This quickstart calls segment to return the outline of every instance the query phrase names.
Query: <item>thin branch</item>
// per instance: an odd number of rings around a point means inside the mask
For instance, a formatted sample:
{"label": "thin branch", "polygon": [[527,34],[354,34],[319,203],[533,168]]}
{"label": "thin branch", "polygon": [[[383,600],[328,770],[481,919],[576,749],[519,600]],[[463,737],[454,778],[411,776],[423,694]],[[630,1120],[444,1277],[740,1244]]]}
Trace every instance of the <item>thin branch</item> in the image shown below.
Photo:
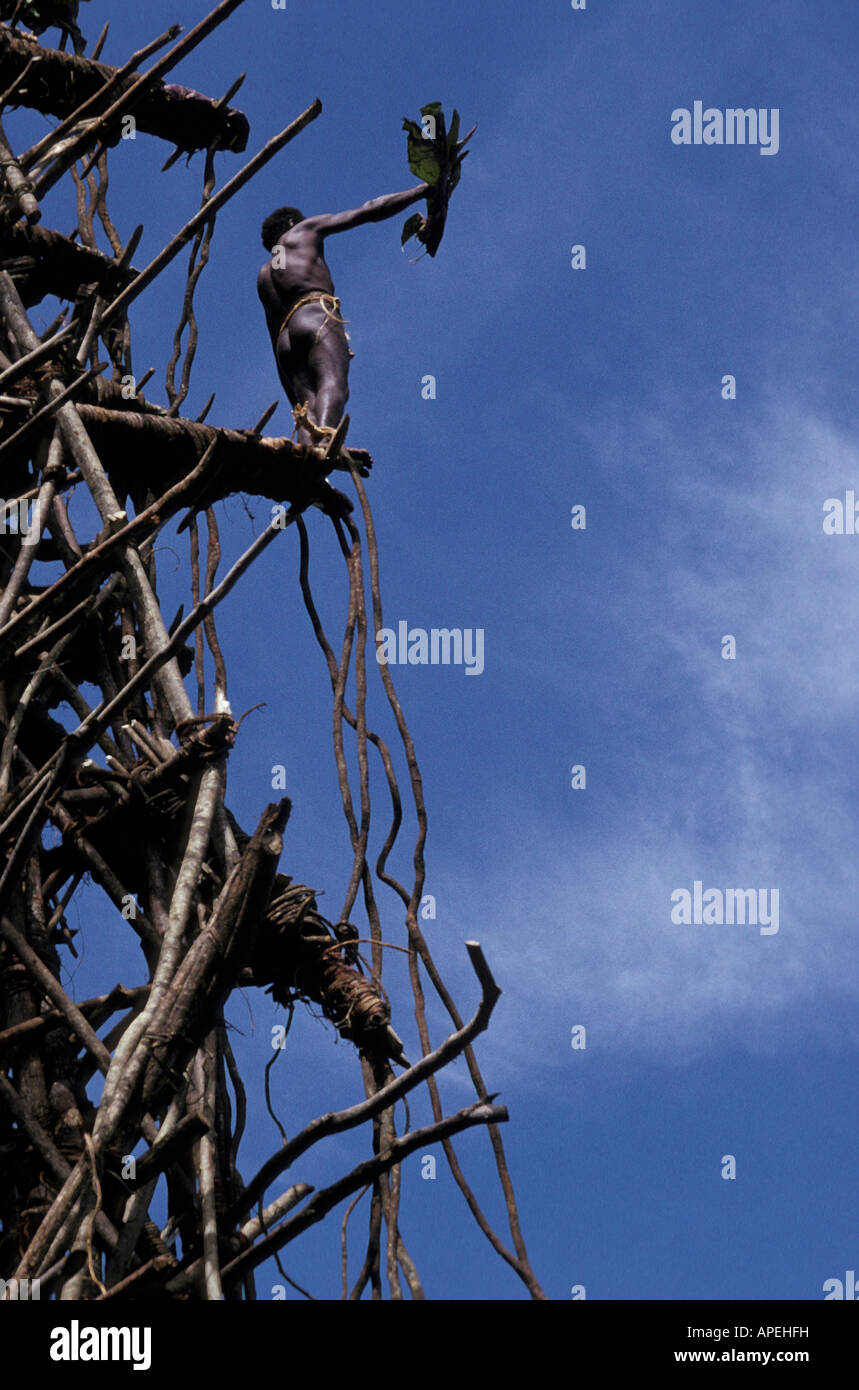
{"label": "thin branch", "polygon": [[21,357],[0,374],[0,390],[4,390],[20,377],[31,373],[32,369],[53,357],[67,343],[77,326],[69,323],[52,337]]}
{"label": "thin branch", "polygon": [[330,1112],[314,1120],[264,1164],[229,1211],[228,1219],[233,1220],[250,1210],[269,1185],[304,1152],[325,1137],[354,1127],[379,1114],[463,1051],[473,1038],[486,1029],[494,1007],[501,993],[493,978],[479,943],[470,941],[465,944],[472,965],[484,992],[473,1018],[457,1032],[448,1036],[440,1046],[362,1102],[339,1112]]}
{"label": "thin branch", "polygon": [[[90,1014],[96,1014],[103,1020],[114,1012],[132,1005],[138,999],[146,998],[150,986],[145,985],[128,989],[120,984],[111,991],[78,1004],[79,1011],[89,1021]],[[57,1008],[36,1017],[0,1031],[0,1052],[40,1036],[48,1029],[59,1027],[66,1021],[63,1013]]]}
{"label": "thin branch", "polygon": [[134,540],[138,545],[143,537],[150,538],[179,510],[211,469],[216,441],[213,441],[194,470],[131,520],[111,533],[101,542],[88,550],[87,554],[40,595],[33,599],[24,611],[4,627],[0,624],[0,644],[14,638],[18,627],[25,621],[29,628],[34,616],[46,609],[55,608],[58,596],[92,585],[91,575],[98,573],[110,559],[112,552]]}
{"label": "thin branch", "polygon": [[101,730],[109,725],[114,715],[127,704],[131,696],[148,683],[149,677],[157,672],[183,645],[186,638],[230,591],[256,558],[294,518],[287,515],[281,526],[277,517],[252,544],[215,589],[196,606],[175,630],[164,647],[142,664],[138,672],[107,705],[99,707],[92,716],[81,723],[73,736],[81,749],[95,741]]}
{"label": "thin branch", "polygon": [[[365,1161],[330,1186],[319,1190],[301,1211],[281,1224],[250,1249],[239,1255],[222,1268],[223,1278],[235,1278],[245,1271],[256,1267],[272,1254],[326,1216],[328,1212],[351,1193],[373,1181],[416,1150],[478,1125],[497,1124],[507,1121],[509,1117],[505,1107],[493,1105],[485,1101],[478,1101],[453,1115],[402,1136],[386,1152]],[[179,1293],[192,1282],[198,1261],[167,1284],[166,1292]]]}
{"label": "thin branch", "polygon": [[0,164],[9,193],[18,205],[19,215],[24,216],[29,224],[37,223],[41,219],[42,213],[31,184],[17,163],[6,138],[1,121],[0,123]]}
{"label": "thin branch", "polygon": [[100,1070],[106,1075],[111,1059],[107,1050],[77,1006],[73,1004],[62,987],[19,931],[6,917],[0,917],[0,934],[26,967],[41,990],[51,1001],[79,1040],[92,1054],[97,1061]]}

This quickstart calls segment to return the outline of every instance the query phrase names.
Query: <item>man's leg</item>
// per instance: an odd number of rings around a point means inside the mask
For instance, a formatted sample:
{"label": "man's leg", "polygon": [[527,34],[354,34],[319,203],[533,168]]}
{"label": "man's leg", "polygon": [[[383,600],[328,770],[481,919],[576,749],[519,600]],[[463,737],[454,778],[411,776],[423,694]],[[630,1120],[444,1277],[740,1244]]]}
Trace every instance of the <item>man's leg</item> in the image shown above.
{"label": "man's leg", "polygon": [[303,306],[293,315],[289,325],[289,352],[284,363],[298,402],[307,402],[309,417],[318,425],[333,429],[340,423],[349,394],[348,387],[349,350],[344,328],[318,301]]}
{"label": "man's leg", "polygon": [[317,424],[334,429],[340,423],[349,397],[348,382],[349,359],[348,348],[343,330],[338,324],[328,321],[322,328],[310,355],[310,363],[316,383],[315,402],[316,413],[315,417]]}
{"label": "man's leg", "polygon": [[[295,415],[295,407],[305,407],[311,419],[316,420],[316,400],[315,381],[308,369],[307,350],[313,338],[298,336],[284,328],[279,335],[276,352],[276,359],[280,380]],[[307,430],[296,421],[295,437],[296,442],[307,447],[312,446],[314,442]]]}

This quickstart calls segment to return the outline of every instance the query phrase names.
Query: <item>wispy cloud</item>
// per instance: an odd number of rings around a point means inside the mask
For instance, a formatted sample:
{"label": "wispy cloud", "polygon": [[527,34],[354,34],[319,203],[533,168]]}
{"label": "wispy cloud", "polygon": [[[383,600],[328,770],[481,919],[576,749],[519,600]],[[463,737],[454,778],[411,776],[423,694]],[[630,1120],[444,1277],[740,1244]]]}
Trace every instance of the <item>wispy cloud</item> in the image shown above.
{"label": "wispy cloud", "polygon": [[[660,738],[641,751],[631,735],[628,773],[598,821],[590,816],[581,833],[535,790],[518,804],[514,830],[479,876],[460,872],[453,892],[467,914],[498,923],[491,940],[491,957],[509,995],[498,1026],[487,1041],[496,1065],[561,1061],[573,1023],[586,1023],[593,1047],[653,1049],[673,1057],[722,1047],[729,1036],[767,1050],[796,1029],[798,1013],[820,1020],[857,995],[855,905],[859,886],[855,850],[859,805],[850,771],[856,769],[855,713],[859,702],[859,666],[855,641],[859,536],[826,537],[822,532],[823,500],[859,483],[859,450],[826,421],[774,399],[761,417],[734,432],[731,447],[714,443],[703,453],[686,428],[628,412],[578,427],[604,492],[622,485],[635,494],[637,472],[650,468],[641,457],[657,446],[664,504],[643,519],[637,548],[615,546],[611,604],[585,613],[582,623],[624,633],[624,665],[632,674],[623,698],[662,724]],[[780,932],[764,938],[751,926],[676,926],[670,921],[670,893],[699,879],[708,887],[780,889]],[[534,704],[557,699],[548,665],[530,669]],[[738,638],[738,660],[722,661],[719,638],[732,631]],[[546,602],[546,575],[533,577],[533,601]],[[587,791],[569,797],[601,796],[596,767]]]}

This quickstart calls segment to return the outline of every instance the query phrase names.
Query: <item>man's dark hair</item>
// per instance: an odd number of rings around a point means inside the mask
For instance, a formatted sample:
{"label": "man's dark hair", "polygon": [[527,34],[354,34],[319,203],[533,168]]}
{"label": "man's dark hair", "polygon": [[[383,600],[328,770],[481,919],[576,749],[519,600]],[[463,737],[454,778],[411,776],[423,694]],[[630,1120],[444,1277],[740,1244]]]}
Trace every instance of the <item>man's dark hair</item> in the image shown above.
{"label": "man's dark hair", "polygon": [[263,244],[268,251],[272,250],[279,239],[284,233],[297,223],[304,220],[304,214],[297,208],[290,206],[284,206],[274,210],[262,223],[262,238]]}

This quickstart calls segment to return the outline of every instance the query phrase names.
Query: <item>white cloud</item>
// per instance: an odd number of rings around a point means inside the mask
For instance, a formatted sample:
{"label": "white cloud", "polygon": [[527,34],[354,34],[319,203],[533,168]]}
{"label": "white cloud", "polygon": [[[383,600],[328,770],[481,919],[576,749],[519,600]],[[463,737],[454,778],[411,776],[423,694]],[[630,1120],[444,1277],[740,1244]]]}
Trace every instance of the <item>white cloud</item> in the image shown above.
{"label": "white cloud", "polygon": [[[826,1037],[830,1010],[856,1000],[856,830],[859,805],[848,770],[856,744],[859,537],[824,537],[822,502],[859,482],[859,450],[828,423],[777,401],[741,437],[742,462],[715,444],[703,458],[672,426],[626,415],[582,429],[600,487],[635,489],[639,470],[666,494],[664,508],[636,551],[613,551],[618,573],[609,611],[599,612],[599,594],[585,620],[625,632],[629,666],[645,723],[671,685],[676,691],[676,720],[667,723],[644,757],[631,745],[629,782],[612,788],[606,816],[580,834],[572,817],[561,827],[538,790],[520,799],[510,834],[479,879],[463,872],[450,889],[464,916],[498,924],[487,936],[488,955],[508,998],[483,1047],[495,1068],[565,1064],[571,1025],[586,1023],[592,1048],[655,1050],[674,1058],[724,1046],[728,1037],[765,1050],[813,1025]],[[708,887],[779,888],[780,931],[766,938],[750,926],[675,926],[670,921],[670,892],[699,879]],[[530,665],[533,700],[551,700],[559,672]],[[719,659],[721,632],[738,632],[738,661]],[[546,575],[533,575],[533,601],[548,606]],[[659,480],[641,459],[644,440],[649,458],[658,444]],[[850,1041],[845,1029],[832,1046]]]}

